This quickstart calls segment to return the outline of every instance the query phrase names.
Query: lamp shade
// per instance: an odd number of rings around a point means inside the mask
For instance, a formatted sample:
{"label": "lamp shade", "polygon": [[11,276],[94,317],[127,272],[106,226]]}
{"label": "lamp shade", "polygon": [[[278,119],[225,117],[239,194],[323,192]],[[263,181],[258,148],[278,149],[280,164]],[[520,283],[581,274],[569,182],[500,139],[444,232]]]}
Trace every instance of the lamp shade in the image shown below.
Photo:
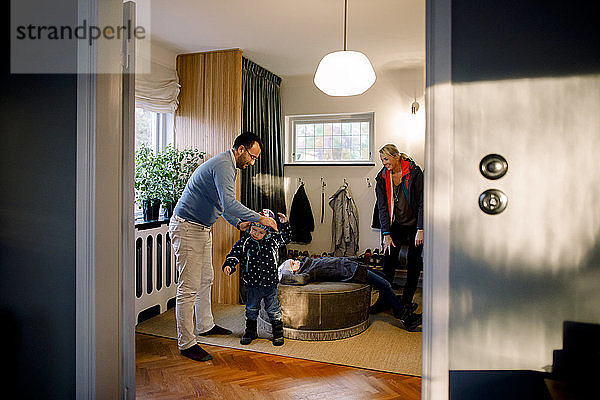
{"label": "lamp shade", "polygon": [[324,93],[331,96],[347,96],[358,95],[363,93],[372,86],[376,79],[376,75],[370,62],[363,53],[354,51],[338,51],[327,54],[320,62],[317,68],[314,78],[315,85]]}

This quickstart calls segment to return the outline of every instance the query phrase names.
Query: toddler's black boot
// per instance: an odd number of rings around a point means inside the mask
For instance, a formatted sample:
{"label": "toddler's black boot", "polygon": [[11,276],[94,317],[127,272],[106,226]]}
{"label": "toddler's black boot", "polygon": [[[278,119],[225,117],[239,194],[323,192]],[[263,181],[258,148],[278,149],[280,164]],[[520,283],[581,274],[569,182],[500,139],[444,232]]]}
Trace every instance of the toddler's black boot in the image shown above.
{"label": "toddler's black boot", "polygon": [[252,341],[258,337],[257,332],[257,320],[246,319],[246,328],[244,333],[240,341],[240,344],[245,345],[249,345]]}
{"label": "toddler's black boot", "polygon": [[273,337],[272,341],[274,346],[280,346],[284,344],[283,329],[283,322],[280,320],[272,320],[271,322]]}

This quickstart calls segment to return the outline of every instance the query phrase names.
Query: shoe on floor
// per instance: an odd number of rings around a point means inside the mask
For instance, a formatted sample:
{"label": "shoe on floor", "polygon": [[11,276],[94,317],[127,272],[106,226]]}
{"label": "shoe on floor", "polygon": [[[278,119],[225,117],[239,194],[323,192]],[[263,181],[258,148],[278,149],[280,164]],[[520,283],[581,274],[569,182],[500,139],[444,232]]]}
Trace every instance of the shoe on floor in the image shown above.
{"label": "shoe on floor", "polygon": [[282,320],[271,320],[272,332],[273,337],[272,338],[272,342],[274,346],[282,346],[284,343],[283,328],[283,324]]}
{"label": "shoe on floor", "polygon": [[258,338],[257,331],[257,320],[254,320],[246,319],[246,326],[245,331],[240,341],[240,344],[245,345],[249,345],[253,340]]}
{"label": "shoe on floor", "polygon": [[197,344],[187,349],[181,350],[180,349],[180,353],[184,356],[196,361],[202,361],[200,362],[211,360],[213,357],[199,346]]}
{"label": "shoe on floor", "polygon": [[208,331],[203,333],[198,334],[201,336],[214,335],[229,335],[233,332],[230,330],[216,325]]}
{"label": "shoe on floor", "polygon": [[410,332],[416,332],[420,331],[419,325],[420,327],[422,324],[422,314],[418,314],[412,313],[410,315],[403,319],[401,321],[404,327],[404,329]]}

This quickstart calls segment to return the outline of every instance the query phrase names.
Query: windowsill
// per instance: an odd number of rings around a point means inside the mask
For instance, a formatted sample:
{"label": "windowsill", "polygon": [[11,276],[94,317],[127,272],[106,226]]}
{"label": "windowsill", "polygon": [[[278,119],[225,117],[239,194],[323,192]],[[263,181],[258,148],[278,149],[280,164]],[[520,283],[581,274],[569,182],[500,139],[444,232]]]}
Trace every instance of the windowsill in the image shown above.
{"label": "windowsill", "polygon": [[140,230],[144,230],[156,228],[169,223],[169,218],[159,217],[159,219],[157,220],[148,221],[144,221],[143,216],[138,216],[136,215],[134,223],[135,227],[135,229]]}

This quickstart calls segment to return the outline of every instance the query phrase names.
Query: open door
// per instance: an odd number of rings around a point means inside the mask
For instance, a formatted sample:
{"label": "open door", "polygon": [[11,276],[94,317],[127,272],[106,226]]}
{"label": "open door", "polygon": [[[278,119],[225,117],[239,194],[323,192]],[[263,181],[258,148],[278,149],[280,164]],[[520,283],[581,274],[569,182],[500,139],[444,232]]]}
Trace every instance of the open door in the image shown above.
{"label": "open door", "polygon": [[[496,3],[492,8],[473,0],[431,0],[427,9],[427,99],[428,109],[426,183],[426,245],[423,398],[473,398],[492,389],[484,387],[508,371],[550,371],[553,365],[553,350],[562,349],[563,321],[600,322],[600,296],[596,289],[600,284],[600,172],[595,167],[600,141],[600,70],[599,47],[593,31],[600,21],[599,6],[582,0],[570,5],[559,2]],[[527,382],[514,387],[515,393],[527,393]]]}
{"label": "open door", "polygon": [[[135,399],[135,296],[135,258],[134,249],[135,243],[134,224],[134,178],[135,130],[135,63],[136,41],[134,36],[123,36],[123,69],[122,112],[123,130],[122,143],[122,163],[123,173],[121,177],[121,190],[124,215],[121,219],[123,265],[122,272],[122,311],[121,315],[122,321],[121,341],[123,348],[121,359],[123,375],[124,400]],[[136,2],[128,1],[123,4],[123,26],[136,26]]]}

